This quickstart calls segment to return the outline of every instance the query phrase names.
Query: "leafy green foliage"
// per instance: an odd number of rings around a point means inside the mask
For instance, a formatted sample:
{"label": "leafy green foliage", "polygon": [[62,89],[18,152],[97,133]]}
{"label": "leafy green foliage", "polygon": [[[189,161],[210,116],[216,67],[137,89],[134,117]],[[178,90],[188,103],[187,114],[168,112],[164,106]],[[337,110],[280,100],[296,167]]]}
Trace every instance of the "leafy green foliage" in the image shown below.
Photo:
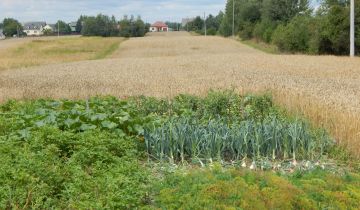
{"label": "leafy green foliage", "polygon": [[132,15],[129,19],[127,16],[123,16],[125,17],[119,22],[120,28],[120,36],[125,37],[141,37],[145,35],[147,29],[145,23],[142,21],[140,16],[139,16],[135,19]]}
{"label": "leafy green foliage", "polygon": [[187,25],[182,28],[188,31],[193,31],[199,34],[204,35],[205,33],[205,22],[206,22],[207,34],[208,35],[216,35],[220,28],[221,23],[223,19],[224,13],[220,11],[218,15],[215,16],[211,14],[206,18],[206,21],[205,21],[199,16],[198,16],[192,21],[186,24]]}
{"label": "leafy green foliage", "polygon": [[238,0],[228,0],[226,6],[225,17],[222,22],[220,33],[225,36],[230,36],[232,33],[233,10],[235,14],[234,23],[234,31],[236,35],[240,35],[241,38],[246,39],[250,39],[254,37],[263,41],[270,42],[269,38],[271,37],[275,27],[281,23],[285,24],[297,15],[308,12],[309,8],[309,1],[307,0],[296,1],[288,0],[268,0],[260,1]]}
{"label": "leafy green foliage", "polygon": [[91,131],[76,134],[66,131],[62,131],[57,128],[46,126],[35,130],[30,137],[25,140],[17,136],[9,135],[0,137],[0,157],[1,161],[0,168],[0,209],[16,208],[31,209],[47,209],[55,207],[62,209],[84,209],[88,208],[97,209],[131,208],[140,204],[145,193],[145,185],[147,178],[145,170],[137,162],[137,151],[134,139],[126,138],[120,138],[116,135],[107,132]]}
{"label": "leafy green foliage", "polygon": [[278,46],[279,49],[283,51],[294,52],[308,52],[311,37],[312,37],[310,33],[309,26],[311,26],[311,18],[308,16],[297,16],[290,21],[286,26],[282,25],[278,26],[273,35],[273,43]]}
{"label": "leafy green foliage", "polygon": [[78,19],[76,30],[81,30],[81,34],[85,36],[99,36],[108,37],[112,36],[131,37],[140,37],[144,36],[146,32],[146,28],[145,23],[141,20],[140,16],[135,19],[132,15],[130,19],[126,16],[118,22],[114,16],[110,17],[106,15],[100,14],[96,16],[80,16],[79,21]]}
{"label": "leafy green foliage", "polygon": [[320,159],[324,152],[332,144],[325,132],[318,132],[313,129],[303,120],[291,119],[274,106],[269,95],[258,96],[250,95],[243,97],[231,91],[218,92],[212,91],[204,99],[192,96],[181,95],[169,101],[150,98],[139,98],[135,99],[140,111],[145,115],[152,113],[165,117],[161,125],[149,126],[145,129],[145,143],[150,157],[160,160],[169,160],[173,162],[198,159],[204,162],[211,160],[224,161],[237,161],[248,158],[255,160],[263,158],[274,160],[295,158],[311,160]]}
{"label": "leafy green foliage", "polygon": [[[311,129],[304,121],[292,119],[273,104],[270,95],[253,95],[241,96],[231,91],[216,92],[212,91],[205,97],[181,95],[169,100],[143,97],[130,98],[125,100],[109,97],[73,101],[65,100],[10,101],[0,106],[0,209],[135,209],[139,208],[192,209],[204,208],[219,209],[235,207],[246,208],[300,209],[323,208],[355,208],[359,197],[359,176],[354,174],[332,175],[327,172],[317,171],[310,175],[301,171],[288,176],[242,170],[225,171],[215,164],[214,171],[205,170],[187,171],[188,175],[180,174],[164,174],[152,166],[158,163],[152,161],[145,167],[145,154],[160,159],[170,159],[172,163],[197,158],[223,161],[238,160],[246,157],[256,159],[260,156],[265,159],[282,158],[318,158],[327,148],[327,137],[324,131]],[[329,156],[351,161],[343,151],[332,148]],[[172,170],[165,161],[159,166],[164,170]]]}
{"label": "leafy green foliage", "polygon": [[221,119],[228,122],[241,121],[247,119],[262,120],[271,113],[276,113],[280,111],[274,106],[270,95],[248,95],[244,97],[239,95],[232,91],[210,91],[207,96],[202,98],[189,95],[180,95],[171,100],[168,100],[142,97],[133,99],[137,105],[139,111],[146,115],[153,113],[162,116],[186,116],[193,117],[203,122],[207,122],[212,119]]}
{"label": "leafy green foliage", "polygon": [[71,33],[71,29],[69,25],[63,21],[59,20],[55,25],[56,30],[59,30],[59,33],[62,34],[69,34]]}
{"label": "leafy green foliage", "polygon": [[158,182],[153,191],[155,197],[154,208],[167,209],[358,209],[360,196],[360,176],[356,174],[348,174],[341,176],[333,175],[324,171],[318,170],[299,175],[280,176],[270,172],[259,173],[243,170],[226,169],[216,166],[211,170],[188,169],[185,173],[180,171],[166,174],[164,179]]}
{"label": "leafy green foliage", "polygon": [[204,26],[204,20],[199,16],[197,16],[194,20],[188,23],[187,22],[186,29],[189,31],[199,31],[203,30]]}
{"label": "leafy green foliage", "polygon": [[[337,0],[331,0],[321,1],[321,5],[315,12],[309,7],[310,0],[304,0],[297,1],[289,0],[265,0],[261,1],[243,0],[228,0],[224,14],[218,32],[222,35],[227,37],[232,35],[234,20],[234,35],[239,36],[244,40],[256,38],[256,40],[275,44],[281,51],[290,52],[297,52],[313,54],[328,54],[345,55],[349,53],[350,40],[349,1]],[[356,28],[355,41],[356,52],[360,50],[360,30]],[[355,10],[355,25],[359,25],[360,21],[360,10]],[[355,0],[355,8],[360,8],[360,0]],[[233,18],[233,10],[235,14]]]}
{"label": "leafy green foliage", "polygon": [[70,101],[66,100],[60,101],[44,100],[40,100],[32,102],[18,103],[10,102],[1,106],[0,110],[6,111],[2,115],[6,117],[7,121],[11,122],[9,130],[2,132],[7,132],[11,131],[25,139],[31,134],[31,131],[46,126],[54,126],[64,131],[81,132],[98,129],[115,133],[121,137],[128,135],[138,135],[143,133],[143,125],[151,121],[151,116],[140,116],[135,107],[135,105],[127,101],[123,101],[110,97],[108,98],[95,98],[85,101]]}
{"label": "leafy green foliage", "polygon": [[145,141],[148,153],[153,157],[159,160],[183,161],[191,159],[199,159],[205,162],[209,160],[224,161],[236,161],[248,158],[255,160],[266,158],[271,160],[280,159],[287,159],[291,157],[295,160],[297,158],[302,159],[313,160],[321,158],[325,151],[332,143],[326,134],[317,135],[313,133],[308,125],[300,121],[289,122],[282,120],[275,116],[271,116],[260,122],[249,120],[229,125],[219,120],[213,120],[203,125],[197,121],[190,118],[174,118],[167,122],[162,127],[145,131]]}
{"label": "leafy green foliage", "polygon": [[110,17],[106,15],[105,15],[100,14],[95,17],[91,16],[87,17],[81,16],[80,18],[84,19],[82,21],[83,23],[81,27],[81,34],[85,36],[101,36],[105,37],[114,36],[118,36],[119,32],[116,20],[114,16]]}
{"label": "leafy green foliage", "polygon": [[23,28],[21,24],[16,20],[12,18],[5,18],[3,21],[2,26],[4,35],[8,37],[12,37],[13,35],[22,34],[22,30]]}

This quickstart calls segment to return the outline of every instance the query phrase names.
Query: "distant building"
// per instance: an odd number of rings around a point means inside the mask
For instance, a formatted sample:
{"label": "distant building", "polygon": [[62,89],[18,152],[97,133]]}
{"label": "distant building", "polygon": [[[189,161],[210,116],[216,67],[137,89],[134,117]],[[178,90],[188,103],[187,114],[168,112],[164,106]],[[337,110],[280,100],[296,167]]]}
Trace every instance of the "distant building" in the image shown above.
{"label": "distant building", "polygon": [[56,32],[57,32],[56,24],[48,24],[42,29],[45,30],[50,30],[50,31],[55,33]]}
{"label": "distant building", "polygon": [[169,29],[168,24],[167,26],[164,22],[158,21],[156,22],[150,26],[150,30],[148,31],[153,32],[165,32],[169,31]]}
{"label": "distant building", "polygon": [[70,26],[71,30],[72,33],[76,33],[76,30],[77,22],[72,22],[68,24]]}
{"label": "distant building", "polygon": [[3,33],[3,29],[0,29],[0,40],[3,39],[5,39],[5,35]]}
{"label": "distant building", "polygon": [[23,25],[23,32],[27,34],[27,36],[40,36],[44,34],[44,27],[47,25],[46,22],[28,22]]}
{"label": "distant building", "polygon": [[194,21],[196,19],[194,18],[183,18],[182,20],[182,24],[181,24],[183,28],[187,26],[186,25],[190,22]]}

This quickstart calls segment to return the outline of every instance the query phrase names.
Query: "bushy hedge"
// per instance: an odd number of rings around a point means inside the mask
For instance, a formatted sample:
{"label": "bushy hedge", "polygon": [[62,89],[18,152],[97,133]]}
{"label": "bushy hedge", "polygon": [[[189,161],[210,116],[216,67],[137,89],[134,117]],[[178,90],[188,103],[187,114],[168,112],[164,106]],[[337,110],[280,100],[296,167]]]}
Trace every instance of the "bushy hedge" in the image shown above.
{"label": "bushy hedge", "polygon": [[[310,1],[306,0],[297,1],[287,0],[269,0],[259,1],[235,0],[235,33],[243,39],[258,39],[256,40],[275,44],[280,50],[293,53],[298,52],[316,54],[330,54],[343,55],[349,53],[350,38],[349,29],[350,31],[349,9],[349,5],[340,0],[330,1],[326,0],[321,2],[321,6],[315,11],[309,7]],[[224,17],[219,30],[220,34],[229,37],[232,33],[232,24],[233,0],[228,0]],[[356,50],[360,51],[360,29],[356,30]],[[356,10],[356,25],[360,25],[360,10]],[[360,0],[355,0],[356,8],[360,8]]]}
{"label": "bushy hedge", "polygon": [[273,43],[277,45],[279,49],[283,51],[294,52],[301,52],[306,53],[309,49],[309,42],[312,37],[309,30],[311,23],[311,18],[307,16],[297,16],[291,20],[287,25],[279,25],[273,33],[272,38]]}

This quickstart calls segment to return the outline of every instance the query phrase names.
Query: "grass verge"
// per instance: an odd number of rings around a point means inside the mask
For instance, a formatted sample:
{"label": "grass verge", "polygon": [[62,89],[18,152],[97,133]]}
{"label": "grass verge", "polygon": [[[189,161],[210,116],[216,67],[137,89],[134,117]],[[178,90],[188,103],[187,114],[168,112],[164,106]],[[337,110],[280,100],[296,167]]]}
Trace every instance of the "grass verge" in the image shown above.
{"label": "grass verge", "polygon": [[95,59],[102,59],[113,53],[124,39],[122,38],[113,38],[91,37],[78,37],[74,38],[62,38],[58,39],[56,38],[48,40],[34,40],[29,43],[27,43],[15,48],[11,48],[1,51],[0,52],[1,61],[0,62],[0,70],[27,67],[48,64],[60,63],[77,61]]}
{"label": "grass verge", "polygon": [[112,44],[108,47],[104,49],[105,50],[99,52],[99,53],[95,55],[93,59],[95,60],[99,59],[103,59],[109,56],[110,55],[111,55],[118,49],[121,42],[116,42]]}
{"label": "grass verge", "polygon": [[274,45],[265,43],[260,41],[253,40],[241,40],[239,39],[240,42],[249,46],[255,49],[262,51],[266,53],[273,54],[281,54],[280,50]]}

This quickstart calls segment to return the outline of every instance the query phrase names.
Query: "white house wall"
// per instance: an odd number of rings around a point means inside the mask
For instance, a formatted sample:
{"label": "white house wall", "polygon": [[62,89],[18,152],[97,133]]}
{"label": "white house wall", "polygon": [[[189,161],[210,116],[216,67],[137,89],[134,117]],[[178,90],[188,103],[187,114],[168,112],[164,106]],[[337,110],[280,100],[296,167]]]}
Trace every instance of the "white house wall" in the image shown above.
{"label": "white house wall", "polygon": [[40,36],[44,34],[42,30],[24,30],[24,31],[27,35],[28,36]]}
{"label": "white house wall", "polygon": [[159,32],[168,31],[168,27],[162,27],[159,31],[157,27],[150,27],[149,31],[152,32]]}

